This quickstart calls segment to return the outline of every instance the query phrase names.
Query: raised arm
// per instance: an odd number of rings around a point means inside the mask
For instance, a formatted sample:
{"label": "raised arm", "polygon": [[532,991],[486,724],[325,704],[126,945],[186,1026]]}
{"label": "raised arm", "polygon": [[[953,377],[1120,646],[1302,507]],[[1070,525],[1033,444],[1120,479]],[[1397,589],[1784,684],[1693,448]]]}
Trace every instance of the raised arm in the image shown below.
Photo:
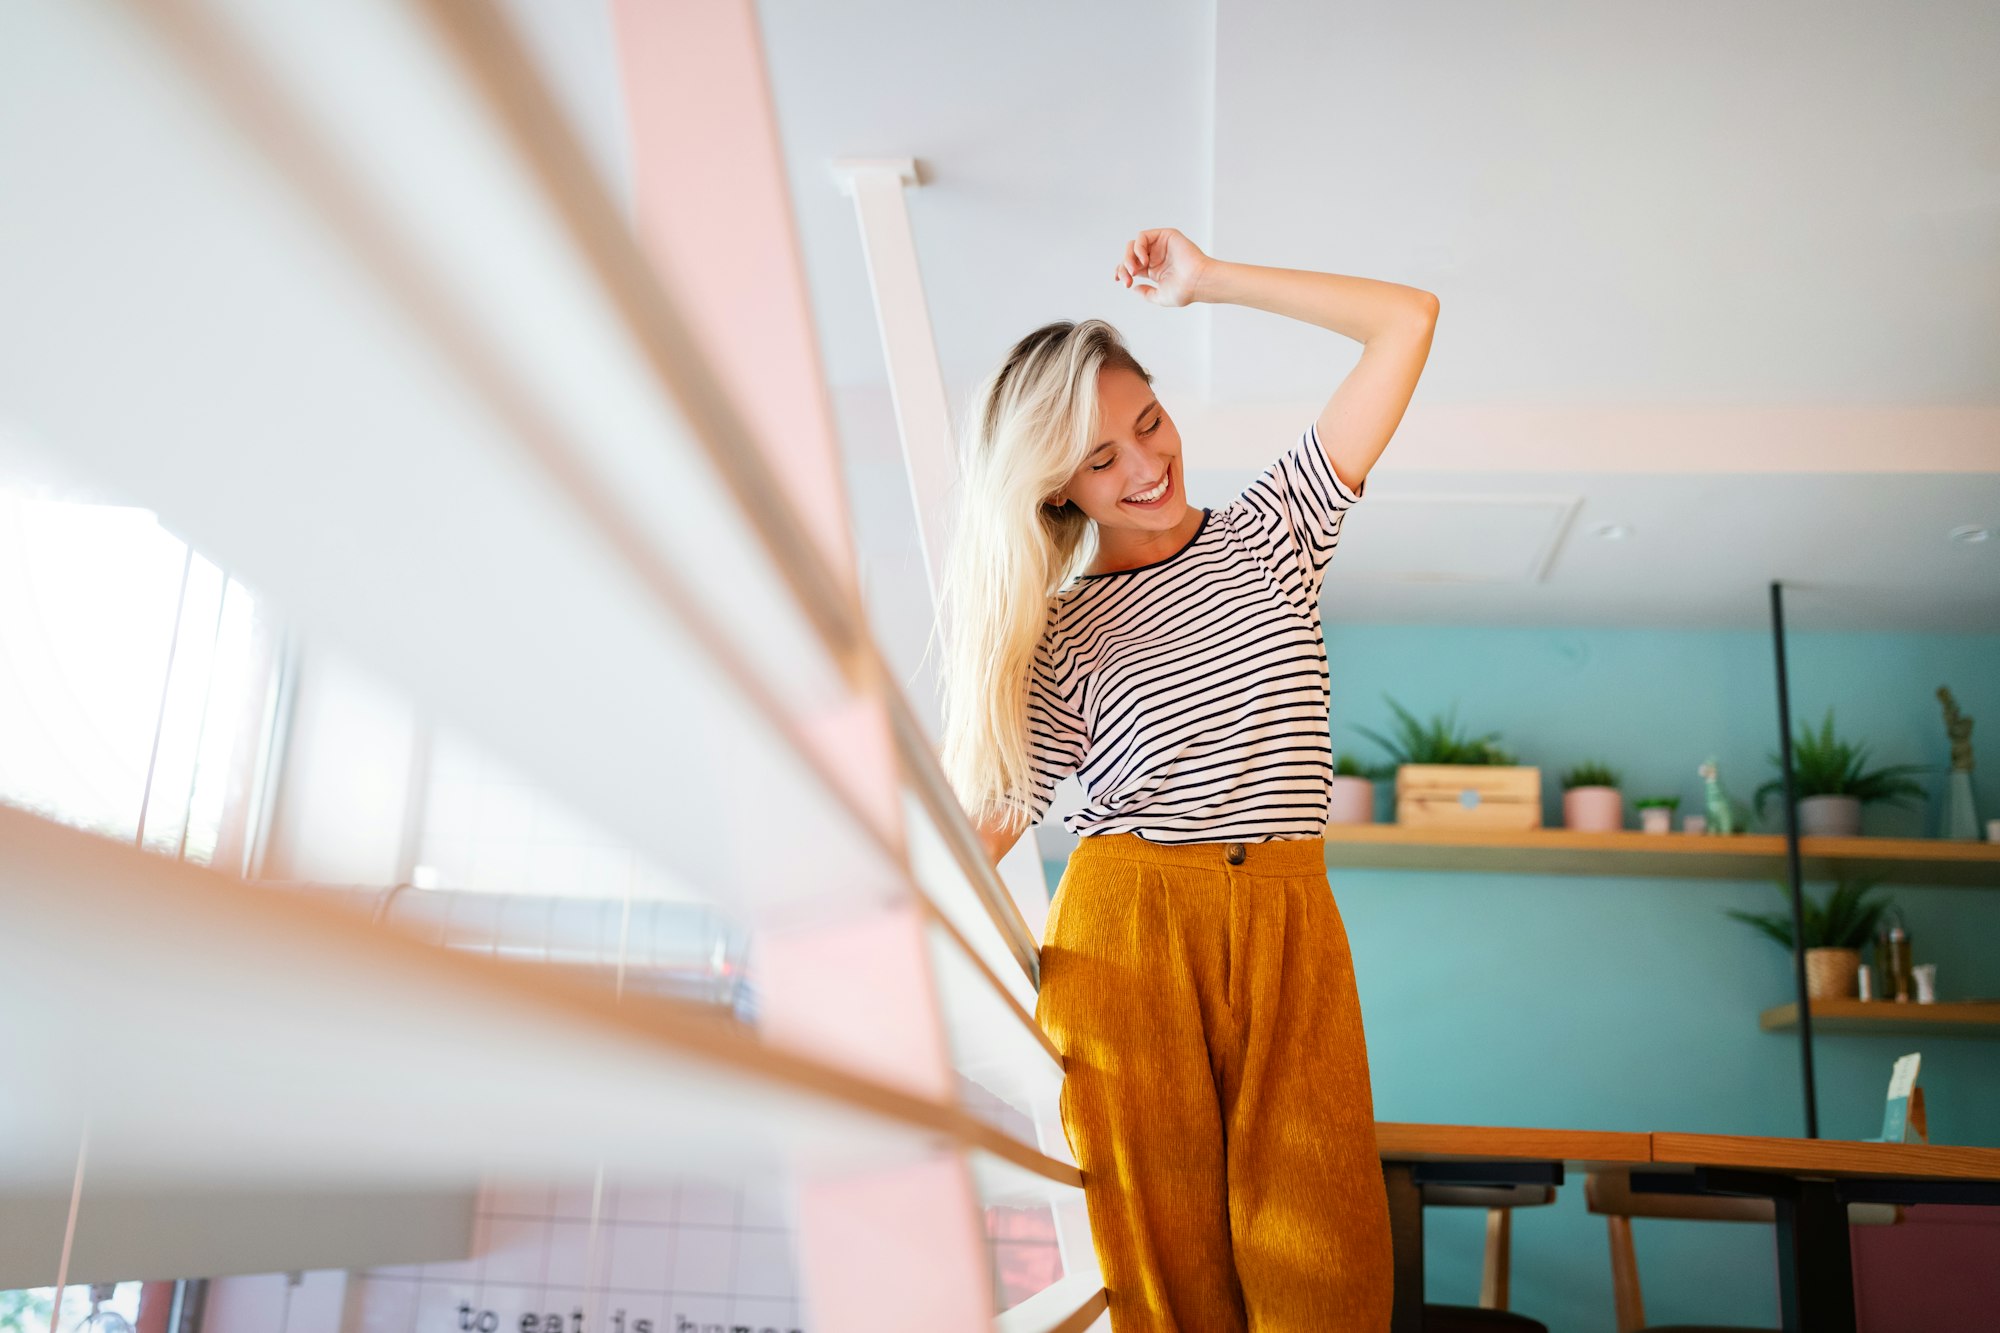
{"label": "raised arm", "polygon": [[1305,321],[1362,342],[1362,356],[1324,405],[1316,421],[1318,438],[1338,478],[1357,492],[1399,425],[1426,362],[1439,309],[1439,299],[1428,291],[1395,283],[1313,271],[1276,268],[1208,259],[1193,282],[1192,300],[1238,304]]}

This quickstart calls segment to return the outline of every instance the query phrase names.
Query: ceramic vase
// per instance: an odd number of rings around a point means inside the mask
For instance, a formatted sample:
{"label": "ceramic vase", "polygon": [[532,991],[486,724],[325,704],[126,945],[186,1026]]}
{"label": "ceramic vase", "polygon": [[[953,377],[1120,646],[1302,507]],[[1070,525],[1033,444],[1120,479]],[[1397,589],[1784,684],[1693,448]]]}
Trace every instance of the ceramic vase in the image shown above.
{"label": "ceramic vase", "polygon": [[1647,833],[1662,834],[1671,832],[1672,826],[1673,811],[1671,807],[1654,806],[1640,808],[1639,813],[1642,830]]}
{"label": "ceramic vase", "polygon": [[1602,786],[1580,786],[1567,789],[1563,797],[1564,827],[1578,831],[1617,831],[1623,829],[1623,806],[1622,793],[1618,788]]}
{"label": "ceramic vase", "polygon": [[1328,824],[1366,824],[1375,822],[1376,791],[1374,782],[1367,778],[1345,775],[1332,777]]}
{"label": "ceramic vase", "polygon": [[1859,836],[1861,803],[1858,797],[1843,795],[1822,795],[1800,798],[1797,803],[1800,836]]}
{"label": "ceramic vase", "polygon": [[1971,772],[1954,770],[1950,773],[1943,833],[1943,838],[1976,841],[1979,837],[1979,824],[1975,807]]}

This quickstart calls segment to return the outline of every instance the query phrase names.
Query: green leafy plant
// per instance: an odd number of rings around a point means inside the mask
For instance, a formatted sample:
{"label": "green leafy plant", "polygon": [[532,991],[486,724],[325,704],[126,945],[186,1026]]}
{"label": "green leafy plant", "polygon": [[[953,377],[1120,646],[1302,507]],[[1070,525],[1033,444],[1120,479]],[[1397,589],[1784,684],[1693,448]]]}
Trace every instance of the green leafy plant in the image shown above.
{"label": "green leafy plant", "polygon": [[[1810,894],[1802,894],[1802,914],[1806,947],[1859,948],[1874,935],[1882,914],[1893,905],[1889,899],[1871,899],[1868,895],[1879,886],[1880,879],[1840,879],[1824,903],[1816,902]],[[1725,914],[1749,924],[1790,951],[1793,947],[1792,919],[1788,903],[1785,911],[1774,913],[1750,913],[1728,908]],[[1774,880],[1780,894],[1789,900],[1789,885]]]}
{"label": "green leafy plant", "polygon": [[1335,772],[1337,776],[1361,777],[1374,781],[1394,777],[1395,765],[1391,764],[1366,765],[1352,754],[1342,753],[1336,761]]}
{"label": "green leafy plant", "polygon": [[1606,765],[1594,762],[1586,762],[1566,771],[1561,778],[1561,784],[1564,789],[1586,786],[1620,787],[1622,774]]}
{"label": "green leafy plant", "polygon": [[1458,733],[1455,703],[1449,716],[1435,716],[1428,724],[1421,722],[1405,708],[1385,694],[1385,699],[1398,718],[1397,735],[1393,740],[1357,723],[1352,728],[1377,743],[1391,756],[1395,764],[1477,764],[1510,765],[1518,762],[1514,756],[1497,745],[1498,732],[1475,738]]}
{"label": "green leafy plant", "polygon": [[[1930,771],[1921,764],[1892,765],[1866,772],[1864,766],[1867,747],[1836,738],[1833,729],[1833,709],[1829,706],[1823,726],[1816,735],[1808,723],[1793,740],[1794,793],[1799,798],[1824,795],[1850,795],[1865,804],[1877,802],[1904,806],[1910,798],[1923,798],[1926,789],[1906,775]],[[1770,795],[1783,792],[1782,761],[1775,751],[1768,756],[1772,767],[1780,769],[1781,776],[1761,785],[1754,795],[1760,813]]]}
{"label": "green leafy plant", "polygon": [[0,1333],[43,1333],[49,1326],[52,1303],[46,1291],[33,1289],[0,1291]]}
{"label": "green leafy plant", "polygon": [[1679,796],[1674,796],[1655,796],[1636,799],[1633,804],[1636,809],[1652,808],[1657,807],[1673,810],[1679,805]]}

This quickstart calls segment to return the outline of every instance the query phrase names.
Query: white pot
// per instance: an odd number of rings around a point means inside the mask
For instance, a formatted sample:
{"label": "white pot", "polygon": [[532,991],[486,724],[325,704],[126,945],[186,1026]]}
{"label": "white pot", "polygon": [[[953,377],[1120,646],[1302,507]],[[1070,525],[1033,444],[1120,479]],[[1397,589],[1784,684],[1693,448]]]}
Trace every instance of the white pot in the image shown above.
{"label": "white pot", "polygon": [[1673,807],[1661,806],[1641,807],[1638,811],[1643,832],[1657,834],[1670,833],[1672,828]]}
{"label": "white pot", "polygon": [[1861,803],[1858,797],[1846,795],[1822,795],[1801,798],[1797,801],[1798,819],[1801,836],[1859,836]]}
{"label": "white pot", "polygon": [[1622,793],[1618,788],[1602,786],[1580,786],[1565,790],[1563,798],[1564,826],[1575,831],[1620,831],[1623,827],[1623,806]]}
{"label": "white pot", "polygon": [[1343,775],[1332,777],[1329,824],[1367,824],[1375,822],[1376,786],[1371,779]]}

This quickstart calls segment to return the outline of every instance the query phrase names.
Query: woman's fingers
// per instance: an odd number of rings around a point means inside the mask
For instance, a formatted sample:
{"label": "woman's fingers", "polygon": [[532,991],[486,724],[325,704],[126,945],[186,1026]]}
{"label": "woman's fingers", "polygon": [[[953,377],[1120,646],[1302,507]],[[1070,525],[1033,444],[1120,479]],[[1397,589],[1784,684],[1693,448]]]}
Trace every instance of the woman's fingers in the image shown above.
{"label": "woman's fingers", "polygon": [[[1159,279],[1172,259],[1172,236],[1176,234],[1172,228],[1145,229],[1127,243],[1123,262],[1114,268],[1114,280],[1122,282],[1127,288],[1133,288],[1136,280],[1143,278]],[[1156,289],[1140,287],[1141,291],[1149,294]]]}

